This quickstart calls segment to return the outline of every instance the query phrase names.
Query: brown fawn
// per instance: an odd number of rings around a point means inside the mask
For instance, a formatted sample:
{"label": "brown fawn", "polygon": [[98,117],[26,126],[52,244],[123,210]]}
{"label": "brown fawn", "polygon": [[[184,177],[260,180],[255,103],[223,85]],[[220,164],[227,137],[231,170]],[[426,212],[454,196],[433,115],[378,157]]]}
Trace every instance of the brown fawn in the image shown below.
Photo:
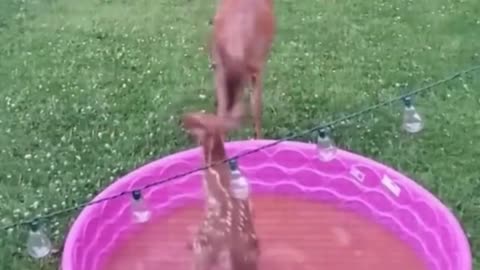
{"label": "brown fawn", "polygon": [[232,177],[229,166],[225,161],[226,155],[223,139],[224,133],[233,127],[225,124],[225,120],[213,114],[197,113],[185,114],[182,120],[185,128],[196,138],[198,143],[202,146],[205,166],[210,166],[205,172],[202,180],[206,197],[206,213],[190,246],[193,251],[194,258],[193,262],[194,270],[210,270],[218,266],[222,269],[235,270],[257,270],[257,264],[259,253],[259,246],[251,215],[251,207],[249,198],[243,200],[235,198],[231,190],[231,181]]}
{"label": "brown fawn", "polygon": [[245,111],[243,102],[244,90],[248,82],[251,84],[250,106],[253,119],[255,135],[257,139],[261,138],[263,76],[266,63],[276,30],[276,24],[273,7],[273,0],[220,0],[213,22],[213,29],[209,46],[215,82],[217,115],[223,118],[228,118],[238,126],[241,125]]}

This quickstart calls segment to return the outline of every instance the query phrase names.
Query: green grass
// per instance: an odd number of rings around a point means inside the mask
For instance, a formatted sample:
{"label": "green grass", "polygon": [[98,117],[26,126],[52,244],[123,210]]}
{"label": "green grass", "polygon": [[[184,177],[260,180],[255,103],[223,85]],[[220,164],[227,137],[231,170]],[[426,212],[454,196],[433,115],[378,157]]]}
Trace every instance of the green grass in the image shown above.
{"label": "green grass", "polygon": [[[1,0],[0,8],[0,225],[67,207],[89,199],[114,179],[148,160],[193,146],[178,126],[181,112],[203,109],[213,111],[213,87],[206,54],[200,49],[205,43],[214,1],[162,0]],[[278,31],[265,80],[264,105],[265,137],[277,138],[362,108],[401,93],[405,87],[420,86],[480,62],[480,47],[477,42],[480,35],[480,0],[392,0],[352,1],[276,0]],[[334,131],[339,146],[384,162],[416,179],[452,208],[471,236],[472,250],[480,248],[480,180],[477,159],[480,155],[480,71],[440,87],[435,91],[417,98],[415,103],[426,119],[426,130],[417,136],[405,135],[399,128],[401,105],[397,104],[364,116]],[[0,269],[58,269],[55,258],[40,262],[29,259],[24,250],[26,228],[0,233]],[[49,231],[56,244],[61,244],[70,216],[50,220]],[[251,134],[249,130],[236,134],[236,138],[244,138]],[[480,266],[480,255],[476,255],[476,267]]]}

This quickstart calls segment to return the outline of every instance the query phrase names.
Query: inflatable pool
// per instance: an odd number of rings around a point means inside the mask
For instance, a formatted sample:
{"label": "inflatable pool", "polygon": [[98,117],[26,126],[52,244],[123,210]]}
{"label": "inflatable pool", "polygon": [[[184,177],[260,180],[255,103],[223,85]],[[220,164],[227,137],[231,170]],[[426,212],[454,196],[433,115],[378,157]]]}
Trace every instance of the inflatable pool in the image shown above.
{"label": "inflatable pool", "polygon": [[[427,270],[472,270],[471,254],[468,242],[460,225],[452,213],[434,196],[410,179],[388,167],[372,160],[343,150],[338,150],[335,159],[325,162],[318,160],[316,145],[298,142],[284,142],[239,159],[238,163],[244,175],[250,179],[254,198],[258,198],[256,215],[261,220],[263,215],[276,209],[262,197],[276,196],[278,207],[284,209],[277,224],[270,224],[271,228],[280,227],[280,223],[291,224],[288,229],[289,235],[282,238],[284,244],[290,241],[300,245],[309,238],[313,238],[311,229],[319,220],[311,217],[323,210],[312,207],[292,201],[296,198],[316,204],[328,204],[363,217],[382,227],[411,250]],[[126,242],[131,241],[148,225],[132,223],[130,206],[132,197],[127,195],[87,207],[80,214],[72,226],[66,240],[62,261],[62,270],[106,270],[110,260]],[[144,199],[152,210],[151,220],[168,221],[175,212],[187,214],[183,209],[193,206],[201,209],[203,197],[200,178],[202,173],[198,172],[174,181],[142,191]],[[130,190],[138,189],[146,185],[201,166],[202,157],[199,147],[159,159],[133,171],[113,183],[97,196],[96,200]],[[249,140],[226,143],[227,155],[231,156],[274,142],[269,140]],[[165,228],[163,240],[156,243],[158,247],[167,246],[186,233]],[[268,246],[268,239],[277,239],[274,234],[282,231],[265,230],[260,236]],[[300,215],[299,209],[311,208],[309,212],[304,212],[301,223],[293,223],[298,217],[286,215]],[[319,229],[315,234],[321,239],[332,232]],[[374,260],[372,256],[360,255],[359,260]],[[261,226],[267,226],[269,218],[264,218]],[[176,223],[172,220],[172,228],[188,222]],[[157,269],[167,269],[169,265],[158,262],[162,267]],[[317,264],[334,262],[317,259]],[[370,242],[365,233],[362,242]],[[377,245],[379,249],[388,251],[387,247]],[[348,262],[349,256],[345,255],[341,259]],[[360,249],[351,254],[362,254]],[[280,206],[282,200],[290,202]],[[168,270],[175,270],[177,266],[171,266]],[[305,242],[304,249],[311,247]],[[123,258],[129,254],[122,253]],[[177,246],[182,246],[181,240]],[[329,269],[344,269],[333,267]],[[309,222],[314,225],[308,227]],[[146,267],[137,269],[151,269]]]}

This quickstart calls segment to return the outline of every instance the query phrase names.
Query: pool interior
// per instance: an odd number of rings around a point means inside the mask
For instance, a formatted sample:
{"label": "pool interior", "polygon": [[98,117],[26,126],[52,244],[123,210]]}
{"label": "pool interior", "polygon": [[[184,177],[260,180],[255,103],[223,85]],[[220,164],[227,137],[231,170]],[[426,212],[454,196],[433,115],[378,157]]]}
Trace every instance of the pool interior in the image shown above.
{"label": "pool interior", "polygon": [[[330,203],[321,203],[315,200],[293,196],[274,194],[257,194],[253,198],[255,213],[255,228],[260,241],[261,255],[259,261],[259,269],[297,270],[319,269],[342,270],[378,270],[382,269],[401,270],[429,270],[423,260],[403,241],[384,227],[352,211],[346,211]],[[148,270],[162,269],[186,270],[191,268],[192,252],[186,248],[187,242],[192,240],[196,228],[201,220],[203,212],[202,203],[198,201],[171,211],[169,214],[154,219],[143,225],[133,234],[125,235],[106,260],[101,270],[139,269]]]}

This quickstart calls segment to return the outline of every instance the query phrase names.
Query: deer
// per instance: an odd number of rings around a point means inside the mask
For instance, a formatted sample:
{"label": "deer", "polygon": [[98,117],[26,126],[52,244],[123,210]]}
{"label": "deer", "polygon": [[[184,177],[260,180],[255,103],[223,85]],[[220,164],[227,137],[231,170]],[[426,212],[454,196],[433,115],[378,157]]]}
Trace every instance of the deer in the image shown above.
{"label": "deer", "polygon": [[273,0],[220,0],[212,23],[213,27],[207,47],[210,53],[211,68],[214,74],[216,112],[219,117],[226,118],[235,124],[237,129],[242,123],[245,112],[243,100],[244,90],[250,82],[251,91],[250,96],[250,109],[253,120],[254,136],[257,140],[261,138],[262,120],[263,79],[265,66],[270,53],[276,30],[276,21],[273,8]]}
{"label": "deer", "polygon": [[193,270],[210,270],[216,267],[227,270],[257,270],[257,264],[260,253],[259,244],[251,215],[252,207],[249,199],[237,199],[232,195],[231,186],[231,175],[229,165],[225,162],[226,156],[223,139],[223,134],[235,127],[228,123],[222,118],[212,113],[187,113],[182,118],[184,127],[197,141],[203,151],[204,164],[209,167],[204,173],[202,180],[206,196],[204,217],[189,247],[193,252]]}

